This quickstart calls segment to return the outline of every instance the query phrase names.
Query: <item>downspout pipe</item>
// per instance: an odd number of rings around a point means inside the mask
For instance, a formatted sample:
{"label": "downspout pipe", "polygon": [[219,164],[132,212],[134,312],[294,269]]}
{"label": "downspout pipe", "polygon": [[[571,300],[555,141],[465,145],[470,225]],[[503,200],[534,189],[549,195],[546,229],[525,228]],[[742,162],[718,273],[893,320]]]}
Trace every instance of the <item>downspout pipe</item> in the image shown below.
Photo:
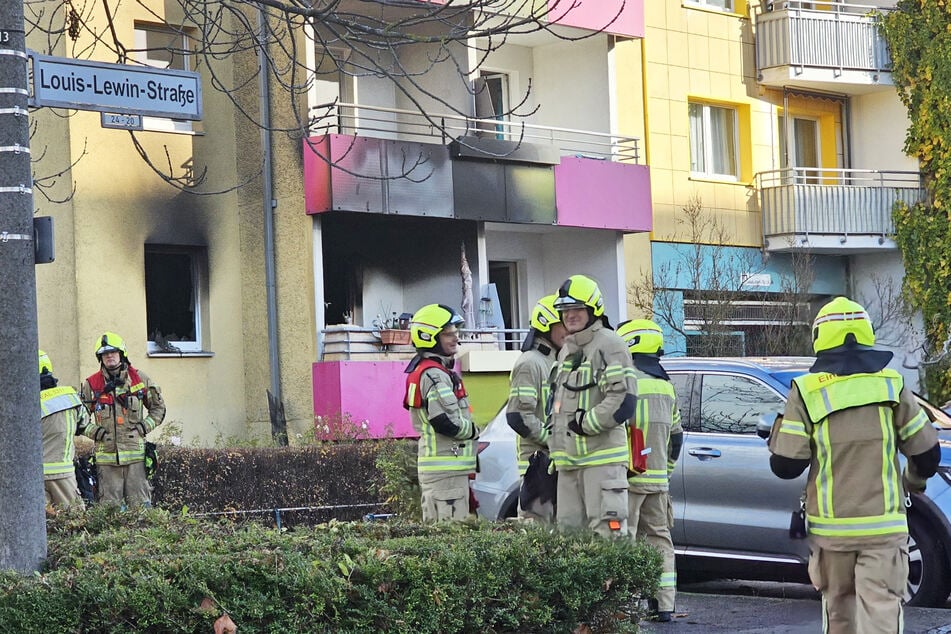
{"label": "downspout pipe", "polygon": [[258,13],[259,41],[259,78],[261,141],[263,152],[262,177],[262,206],[264,225],[264,247],[270,384],[268,397],[272,439],[279,445],[287,445],[287,432],[283,409],[279,355],[276,290],[274,220],[277,203],[273,196],[273,165],[271,123],[269,77],[269,67],[267,61],[268,39],[269,30],[265,11],[262,7]]}

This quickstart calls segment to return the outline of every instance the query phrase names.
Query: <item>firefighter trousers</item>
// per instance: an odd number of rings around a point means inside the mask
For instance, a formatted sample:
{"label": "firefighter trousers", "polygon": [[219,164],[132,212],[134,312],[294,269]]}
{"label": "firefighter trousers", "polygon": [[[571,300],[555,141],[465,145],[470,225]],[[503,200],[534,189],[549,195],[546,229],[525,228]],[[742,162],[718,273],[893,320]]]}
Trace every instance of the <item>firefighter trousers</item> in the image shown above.
{"label": "firefighter trousers", "polygon": [[630,530],[630,534],[633,539],[643,539],[662,554],[662,573],[656,597],[659,612],[673,612],[675,608],[676,579],[675,555],[668,521],[669,493],[663,492],[641,493],[632,492],[628,493],[629,511],[628,519]]}
{"label": "firefighter trousers", "polygon": [[823,632],[829,634],[895,634],[903,631],[902,601],[908,574],[908,553],[906,544],[890,548],[843,551],[824,549],[812,544],[809,564],[809,575],[813,583],[822,594]]}
{"label": "firefighter trousers", "polygon": [[469,516],[469,481],[468,474],[463,474],[434,478],[430,476],[421,481],[421,504],[423,522],[450,521],[463,521]]}
{"label": "firefighter trousers", "polygon": [[124,505],[128,507],[139,506],[150,506],[152,488],[146,476],[144,462],[140,461],[124,465],[107,464],[103,461],[97,461],[97,472],[98,476],[97,497],[98,502]]}
{"label": "firefighter trousers", "polygon": [[45,496],[47,505],[53,505],[61,507],[66,507],[71,505],[84,506],[83,498],[80,495],[75,474],[71,473],[64,477],[44,480]]}
{"label": "firefighter trousers", "polygon": [[558,472],[556,522],[560,526],[568,528],[588,528],[606,537],[618,538],[628,536],[628,517],[626,463],[586,467]]}

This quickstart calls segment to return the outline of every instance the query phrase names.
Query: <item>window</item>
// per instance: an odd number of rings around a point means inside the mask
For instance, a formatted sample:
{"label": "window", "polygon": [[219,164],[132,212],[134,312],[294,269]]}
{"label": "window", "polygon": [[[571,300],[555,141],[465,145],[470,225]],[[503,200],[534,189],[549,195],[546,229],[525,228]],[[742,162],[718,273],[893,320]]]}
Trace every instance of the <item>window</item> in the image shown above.
{"label": "window", "polygon": [[702,376],[700,418],[701,431],[719,433],[746,434],[755,434],[759,417],[766,413],[783,411],[785,404],[784,400],[766,385],[747,377],[723,374],[706,374]]}
{"label": "window", "polygon": [[685,0],[685,4],[701,6],[707,8],[724,11],[732,12],[734,4],[733,0]]}
{"label": "window", "polygon": [[176,30],[167,26],[136,24],[134,34],[135,60],[145,65],[161,69],[184,70],[191,70],[190,47],[188,36],[181,30]]}
{"label": "window", "polygon": [[737,114],[736,109],[692,102],[689,106],[691,173],[695,176],[737,180],[739,176],[737,155],[738,156]]}
{"label": "window", "polygon": [[[190,39],[184,29],[161,25],[136,23],[134,30],[134,44],[133,59],[142,64],[161,69],[194,71],[192,59]],[[158,117],[143,116],[142,121],[144,130],[190,134],[200,134],[201,127],[199,122]]]}
{"label": "window", "polygon": [[822,142],[820,135],[820,129],[819,120],[814,118],[792,117],[792,129],[786,129],[786,117],[779,114],[779,155],[785,167],[794,167],[807,168],[799,172],[805,176],[800,182],[815,184],[819,182],[818,176],[822,162],[820,158]]}
{"label": "window", "polygon": [[145,277],[148,347],[148,353],[202,352],[202,311],[203,298],[207,297],[207,261],[206,250],[202,247],[191,247],[160,245],[145,245]]}
{"label": "window", "polygon": [[[507,121],[510,108],[509,103],[509,77],[507,73],[482,71],[481,76],[475,82],[476,118],[481,119],[494,119],[498,121]],[[480,123],[480,128],[487,129],[494,129],[496,138],[501,140],[507,138],[507,126],[500,124],[490,127]]]}

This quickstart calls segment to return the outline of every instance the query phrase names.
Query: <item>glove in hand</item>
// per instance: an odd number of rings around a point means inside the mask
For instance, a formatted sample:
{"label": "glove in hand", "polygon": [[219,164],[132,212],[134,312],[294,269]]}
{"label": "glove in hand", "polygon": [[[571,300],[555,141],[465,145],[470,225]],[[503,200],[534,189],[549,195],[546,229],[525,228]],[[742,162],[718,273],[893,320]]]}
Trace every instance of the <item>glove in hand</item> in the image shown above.
{"label": "glove in hand", "polygon": [[585,414],[585,410],[577,410],[573,419],[568,422],[568,429],[578,435],[583,436],[587,436],[590,435],[586,433],[583,428],[583,421]]}

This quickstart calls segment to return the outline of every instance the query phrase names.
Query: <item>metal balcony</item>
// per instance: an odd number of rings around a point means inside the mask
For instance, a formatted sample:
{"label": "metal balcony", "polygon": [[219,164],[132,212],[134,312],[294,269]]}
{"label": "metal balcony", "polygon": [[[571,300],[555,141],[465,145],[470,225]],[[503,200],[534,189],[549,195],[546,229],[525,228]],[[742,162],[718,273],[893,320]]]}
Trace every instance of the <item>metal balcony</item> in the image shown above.
{"label": "metal balcony", "polygon": [[[418,142],[447,144],[455,139],[476,138],[501,141],[523,145],[551,146],[562,156],[575,156],[635,164],[640,163],[639,138],[606,133],[532,124],[516,121],[474,118],[457,114],[423,113],[419,111],[336,102],[314,106],[310,109],[311,135],[340,134]],[[487,154],[485,158],[505,158],[504,154],[497,156]]]}
{"label": "metal balcony", "polygon": [[892,213],[894,204],[899,201],[912,205],[925,199],[926,193],[919,172],[807,168],[789,168],[758,173],[755,180],[760,199],[765,250],[772,252],[786,252],[802,249],[810,252],[842,255],[895,249]]}
{"label": "metal balcony", "polygon": [[860,94],[893,87],[890,56],[886,42],[879,28],[882,13],[890,9],[864,4],[853,4],[823,1],[779,0],[766,3],[766,9],[755,14],[755,49],[758,81],[764,85],[836,92],[848,94]]}

